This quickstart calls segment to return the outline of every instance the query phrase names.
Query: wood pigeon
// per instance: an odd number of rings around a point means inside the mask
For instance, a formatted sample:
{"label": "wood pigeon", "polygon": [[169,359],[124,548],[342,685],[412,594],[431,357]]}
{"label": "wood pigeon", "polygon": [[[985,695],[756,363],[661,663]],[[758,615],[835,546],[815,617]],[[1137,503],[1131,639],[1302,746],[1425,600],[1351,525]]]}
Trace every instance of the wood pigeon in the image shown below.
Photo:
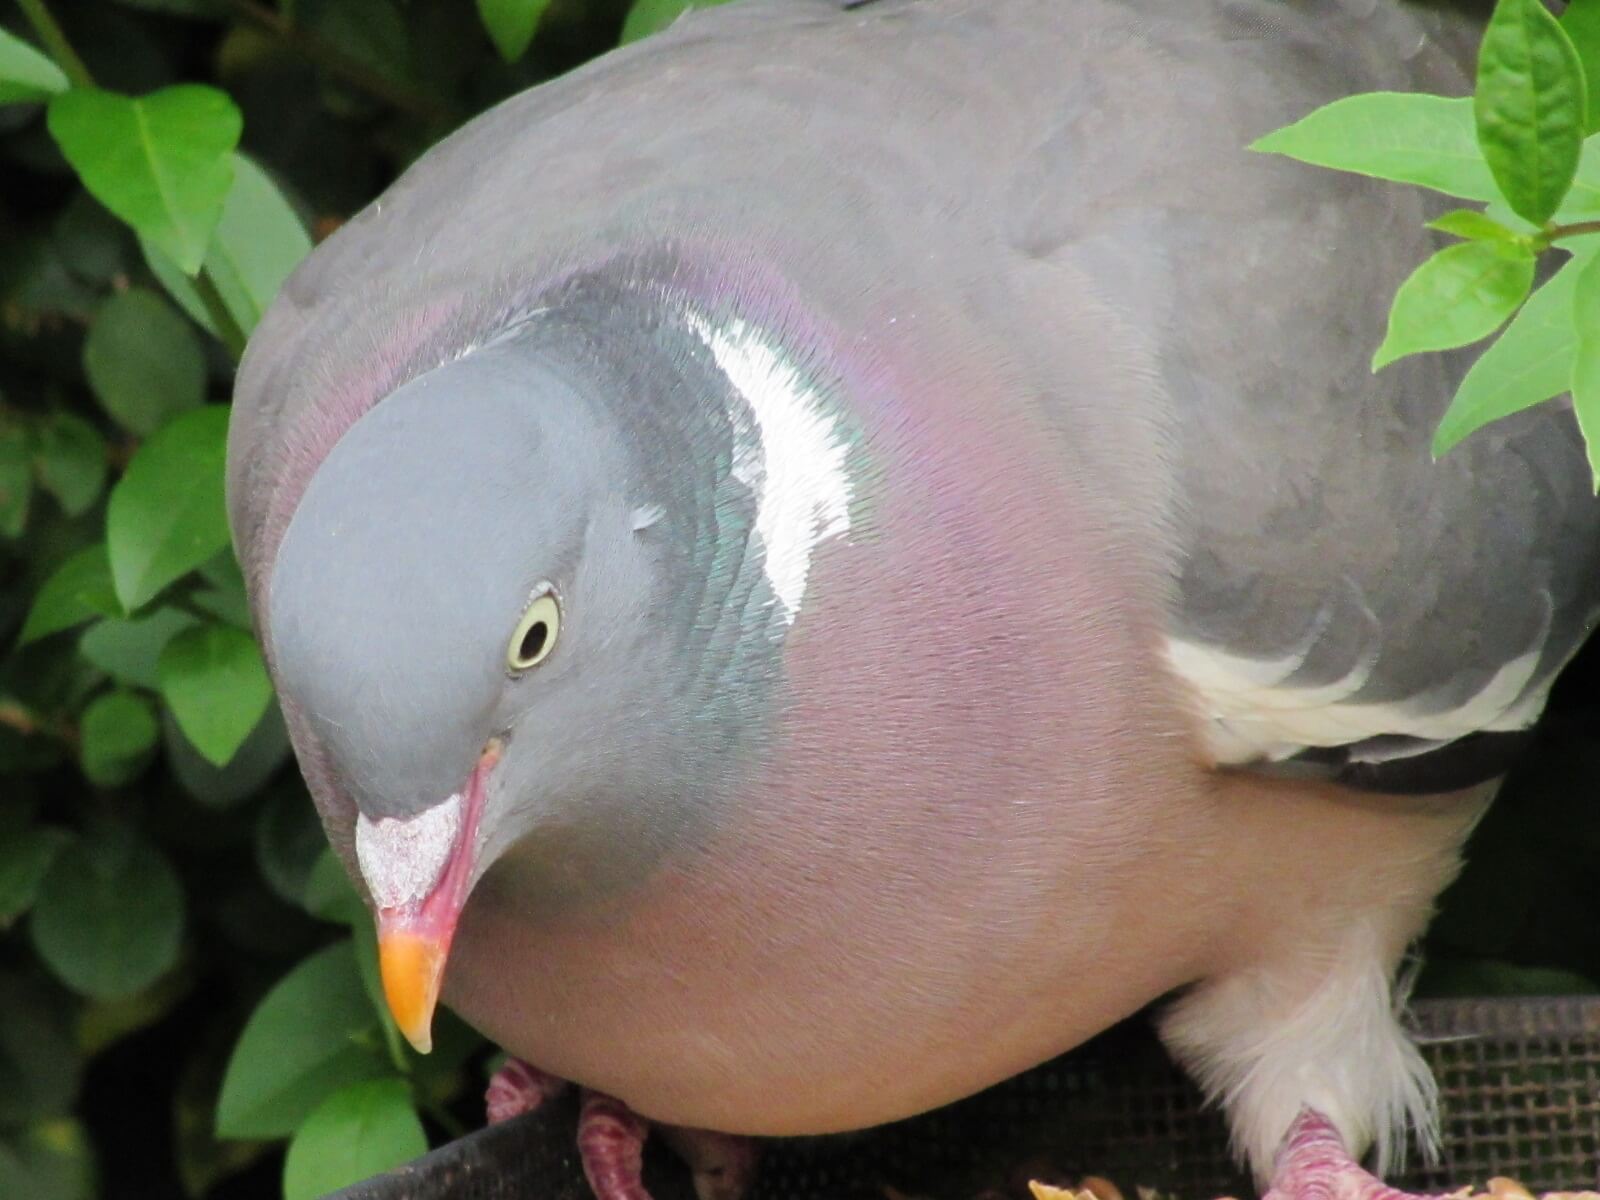
{"label": "wood pigeon", "polygon": [[[1345,94],[1381,89],[1466,93],[1475,31],[1462,16],[1391,0],[753,0],[692,14],[667,32],[502,103],[442,142],[299,267],[253,337],[240,373],[228,464],[232,527],[297,753],[332,841],[376,910],[386,991],[400,1028],[423,1049],[438,996],[529,1066],[500,1089],[531,1104],[559,1078],[585,1086],[584,1155],[603,1196],[641,1197],[636,1158],[646,1119],[677,1128],[691,1152],[731,1135],[804,1135],[861,1128],[945,1104],[1063,1051],[1160,998],[1164,1042],[1228,1114],[1239,1154],[1283,1197],[1388,1195],[1352,1158],[1375,1145],[1379,1172],[1434,1129],[1434,1086],[1397,1016],[1396,974],[1512,754],[1600,610],[1600,513],[1571,416],[1550,405],[1495,424],[1437,463],[1428,443],[1468,358],[1429,354],[1369,373],[1395,287],[1431,249],[1435,197],[1246,151],[1253,139]],[[704,1192],[740,1170],[710,1151]]]}

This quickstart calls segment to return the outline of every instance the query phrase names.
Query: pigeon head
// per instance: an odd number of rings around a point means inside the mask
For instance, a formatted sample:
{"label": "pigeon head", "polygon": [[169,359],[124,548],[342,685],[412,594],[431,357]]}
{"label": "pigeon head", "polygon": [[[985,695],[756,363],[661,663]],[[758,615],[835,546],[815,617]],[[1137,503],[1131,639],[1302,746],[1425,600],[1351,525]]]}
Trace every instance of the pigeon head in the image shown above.
{"label": "pigeon head", "polygon": [[757,755],[764,699],[784,625],[756,554],[747,554],[754,494],[731,477],[738,398],[690,320],[662,321],[613,296],[540,314],[402,385],[352,424],[313,474],[282,540],[271,573],[266,625],[281,693],[304,717],[341,792],[356,805],[355,858],[378,916],[383,984],[401,1030],[424,1047],[455,927],[475,883],[515,846],[521,885],[555,903],[641,878],[653,862],[703,829],[732,778]]}

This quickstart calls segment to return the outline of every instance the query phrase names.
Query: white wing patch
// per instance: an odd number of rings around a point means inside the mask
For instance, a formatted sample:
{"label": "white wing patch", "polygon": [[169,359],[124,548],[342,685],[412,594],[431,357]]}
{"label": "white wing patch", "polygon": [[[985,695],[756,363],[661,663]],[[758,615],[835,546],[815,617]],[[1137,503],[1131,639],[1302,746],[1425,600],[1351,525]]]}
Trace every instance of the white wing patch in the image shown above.
{"label": "white wing patch", "polygon": [[1473,697],[1440,712],[1427,693],[1403,700],[1378,702],[1350,700],[1369,681],[1377,661],[1374,657],[1331,684],[1309,686],[1285,683],[1304,659],[1299,655],[1267,660],[1244,657],[1220,648],[1172,638],[1166,643],[1168,661],[1198,698],[1208,751],[1221,764],[1284,760],[1309,748],[1345,745],[1389,734],[1445,743],[1478,731],[1513,731],[1531,726],[1543,708],[1550,679],[1532,687],[1541,656],[1543,637],[1533,648],[1504,664]]}

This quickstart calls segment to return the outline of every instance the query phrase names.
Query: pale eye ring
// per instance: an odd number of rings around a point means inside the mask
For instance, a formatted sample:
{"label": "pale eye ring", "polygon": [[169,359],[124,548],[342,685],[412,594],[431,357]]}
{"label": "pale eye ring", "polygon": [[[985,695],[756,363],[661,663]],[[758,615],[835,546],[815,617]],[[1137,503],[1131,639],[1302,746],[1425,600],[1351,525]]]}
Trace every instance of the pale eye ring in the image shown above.
{"label": "pale eye ring", "polygon": [[547,659],[555,646],[560,632],[560,608],[555,595],[549,585],[542,585],[535,594],[519,621],[508,643],[506,661],[508,670],[515,675],[534,668]]}

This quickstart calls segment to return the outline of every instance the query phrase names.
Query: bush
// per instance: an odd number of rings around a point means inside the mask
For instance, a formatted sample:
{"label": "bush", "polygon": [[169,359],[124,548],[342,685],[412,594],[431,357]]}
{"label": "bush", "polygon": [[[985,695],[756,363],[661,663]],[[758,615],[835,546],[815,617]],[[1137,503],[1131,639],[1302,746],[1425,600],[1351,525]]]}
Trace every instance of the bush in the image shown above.
{"label": "bush", "polygon": [[[54,15],[42,0],[0,14],[0,620],[7,642],[0,680],[0,1196],[71,1200],[91,1195],[305,1198],[394,1164],[479,1120],[487,1048],[463,1025],[441,1014],[433,1056],[415,1057],[391,1025],[375,980],[372,925],[326,846],[296,771],[251,628],[223,514],[224,405],[236,356],[281,281],[310,246],[370,200],[420,151],[484,106],[672,19],[687,0],[478,0],[478,13],[452,0],[77,0]],[[1432,986],[1447,990],[1587,989],[1600,964],[1592,864],[1599,827],[1572,781],[1597,775],[1593,740],[1582,736],[1547,754],[1487,821],[1480,852],[1441,921]],[[1455,221],[1477,258],[1516,261],[1497,289],[1466,289],[1491,305],[1448,335],[1488,332],[1525,298],[1542,234],[1518,213],[1547,217],[1588,169],[1574,154],[1566,177],[1532,181],[1508,210]],[[1425,313],[1401,351],[1442,345]],[[1316,156],[1287,134],[1276,149]],[[1576,121],[1570,72],[1563,112]]]}

